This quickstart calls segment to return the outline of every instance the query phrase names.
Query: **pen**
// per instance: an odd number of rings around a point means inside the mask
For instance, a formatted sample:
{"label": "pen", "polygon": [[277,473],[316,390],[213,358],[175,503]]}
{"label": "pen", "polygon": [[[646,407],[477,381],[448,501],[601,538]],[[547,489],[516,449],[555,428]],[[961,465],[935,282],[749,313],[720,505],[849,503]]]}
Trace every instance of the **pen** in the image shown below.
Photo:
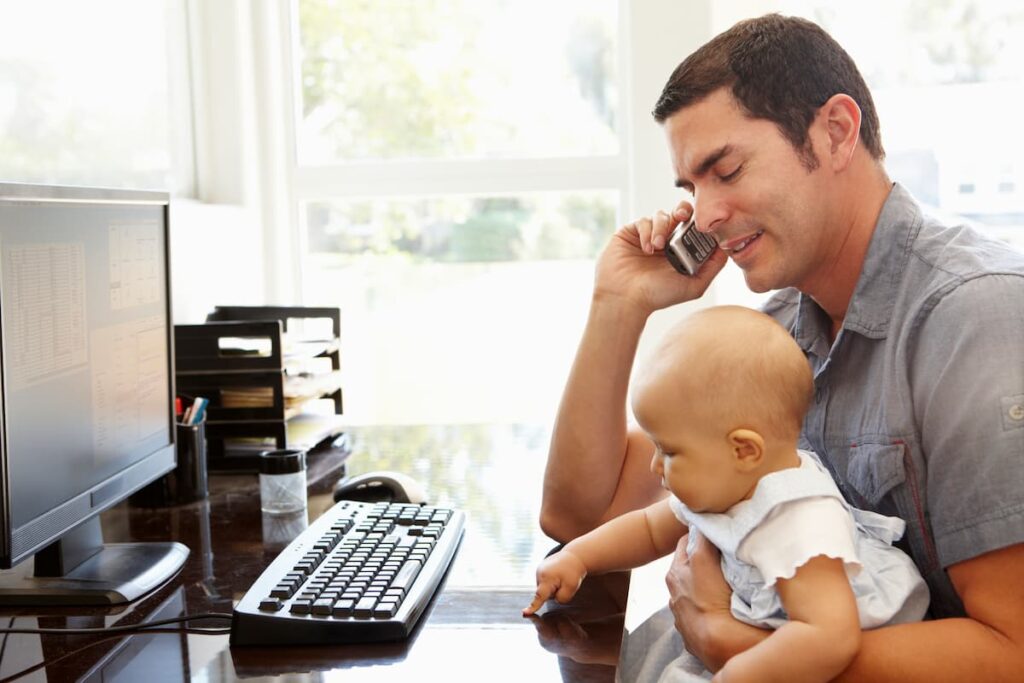
{"label": "pen", "polygon": [[186,424],[193,425],[199,424],[205,417],[206,408],[208,404],[209,400],[198,396],[194,401],[191,407],[190,412],[186,420]]}

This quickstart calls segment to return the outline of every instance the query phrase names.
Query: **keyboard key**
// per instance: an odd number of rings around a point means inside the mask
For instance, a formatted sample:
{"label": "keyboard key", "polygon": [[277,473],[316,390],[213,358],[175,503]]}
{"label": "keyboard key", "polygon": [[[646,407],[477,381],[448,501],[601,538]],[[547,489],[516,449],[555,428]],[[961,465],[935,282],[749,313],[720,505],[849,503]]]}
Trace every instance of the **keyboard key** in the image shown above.
{"label": "keyboard key", "polygon": [[361,598],[356,604],[353,612],[355,617],[368,617],[372,615],[373,608],[377,601],[377,597]]}
{"label": "keyboard key", "polygon": [[306,614],[310,613],[312,603],[310,600],[300,599],[292,601],[290,611],[296,614]]}
{"label": "keyboard key", "polygon": [[322,615],[330,615],[332,612],[334,604],[334,600],[330,599],[319,599],[313,603],[312,610],[313,614]]}
{"label": "keyboard key", "polygon": [[355,604],[355,600],[347,599],[342,599],[334,602],[333,615],[337,617],[348,617],[352,615]]}
{"label": "keyboard key", "polygon": [[397,611],[397,604],[390,602],[381,602],[376,605],[373,610],[373,618],[389,618],[394,616]]}
{"label": "keyboard key", "polygon": [[277,611],[281,609],[282,605],[281,601],[275,597],[270,597],[261,601],[259,605],[259,609],[262,610]]}
{"label": "keyboard key", "polygon": [[417,560],[410,560],[404,564],[392,583],[390,587],[401,589],[407,591],[411,586],[422,566],[421,562]]}

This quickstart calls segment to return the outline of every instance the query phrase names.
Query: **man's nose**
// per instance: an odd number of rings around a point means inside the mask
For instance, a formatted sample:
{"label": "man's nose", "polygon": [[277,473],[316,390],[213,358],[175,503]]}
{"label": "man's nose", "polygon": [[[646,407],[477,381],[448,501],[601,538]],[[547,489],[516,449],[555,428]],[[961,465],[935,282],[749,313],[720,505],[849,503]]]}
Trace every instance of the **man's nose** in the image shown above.
{"label": "man's nose", "polygon": [[729,214],[728,206],[722,195],[709,189],[696,191],[694,198],[694,213],[696,217],[695,225],[698,230],[705,233],[713,233],[720,223],[726,220]]}

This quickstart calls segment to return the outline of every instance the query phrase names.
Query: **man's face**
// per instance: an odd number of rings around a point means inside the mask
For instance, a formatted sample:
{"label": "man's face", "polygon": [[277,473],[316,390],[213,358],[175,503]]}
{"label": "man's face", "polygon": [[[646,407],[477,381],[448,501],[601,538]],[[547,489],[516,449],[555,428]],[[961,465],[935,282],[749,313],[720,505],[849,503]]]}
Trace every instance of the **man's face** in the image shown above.
{"label": "man's face", "polygon": [[805,292],[830,264],[829,254],[836,250],[830,231],[828,174],[820,169],[826,166],[824,158],[818,170],[809,171],[796,150],[771,121],[746,117],[725,87],[669,117],[664,123],[678,185],[693,194],[698,229],[712,234],[722,248],[742,270],[748,287],[757,293],[794,285]]}

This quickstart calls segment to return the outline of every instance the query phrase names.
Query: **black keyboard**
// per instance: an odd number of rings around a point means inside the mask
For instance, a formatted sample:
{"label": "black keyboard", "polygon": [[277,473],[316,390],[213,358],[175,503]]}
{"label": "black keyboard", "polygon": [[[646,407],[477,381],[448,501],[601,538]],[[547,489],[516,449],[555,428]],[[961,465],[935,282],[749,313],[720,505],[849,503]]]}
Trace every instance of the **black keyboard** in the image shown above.
{"label": "black keyboard", "polygon": [[341,501],[324,513],[287,546],[263,572],[234,609],[230,641],[234,645],[311,644],[400,640],[408,637],[438,587],[451,562],[463,534],[465,516],[462,511],[426,505]]}

